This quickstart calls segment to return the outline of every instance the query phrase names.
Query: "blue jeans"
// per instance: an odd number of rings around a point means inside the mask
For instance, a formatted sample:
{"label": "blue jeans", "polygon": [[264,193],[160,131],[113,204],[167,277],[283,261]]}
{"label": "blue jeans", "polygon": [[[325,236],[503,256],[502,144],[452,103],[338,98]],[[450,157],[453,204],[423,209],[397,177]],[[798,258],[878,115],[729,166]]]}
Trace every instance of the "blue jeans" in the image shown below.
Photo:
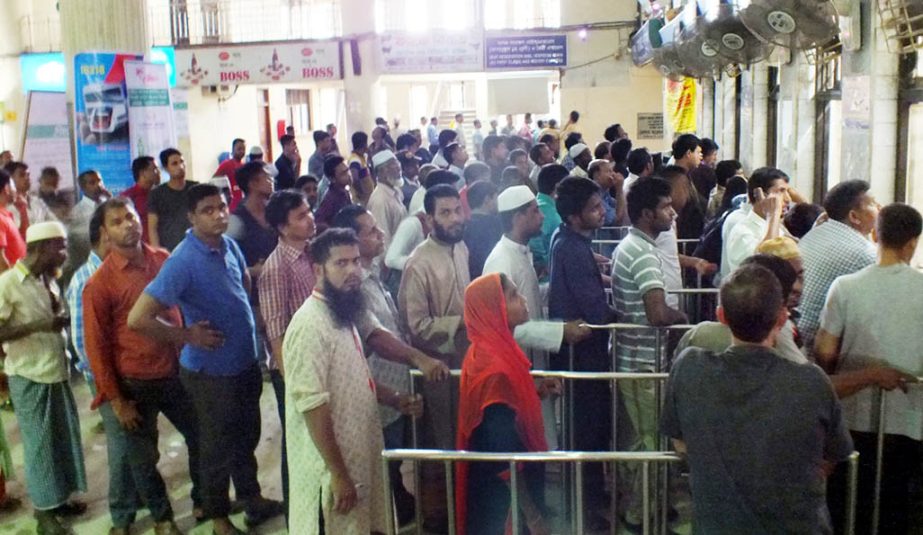
{"label": "blue jeans", "polygon": [[[109,490],[108,495],[110,515],[113,527],[120,528],[126,528],[134,522],[137,511],[141,503],[129,461],[129,449],[127,433],[117,419],[111,405],[107,402],[99,406],[98,410],[101,417],[106,436],[109,476]],[[87,382],[94,399],[96,395],[95,384],[90,376],[86,376]]]}

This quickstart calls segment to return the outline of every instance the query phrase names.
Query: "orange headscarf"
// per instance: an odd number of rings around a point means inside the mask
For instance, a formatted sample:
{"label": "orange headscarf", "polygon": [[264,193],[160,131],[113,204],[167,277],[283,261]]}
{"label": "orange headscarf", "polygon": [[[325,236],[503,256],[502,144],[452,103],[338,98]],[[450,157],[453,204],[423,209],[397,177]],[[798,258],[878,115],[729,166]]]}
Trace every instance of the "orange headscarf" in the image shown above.
{"label": "orange headscarf", "polygon": [[[464,319],[471,344],[463,362],[460,387],[457,446],[458,450],[466,450],[472,435],[483,419],[484,409],[493,404],[503,404],[515,411],[515,430],[528,451],[547,451],[540,400],[530,370],[531,364],[515,340],[509,327],[505,298],[499,273],[478,277],[466,288]],[[467,479],[468,463],[459,463],[457,467],[456,492],[457,530],[461,535],[465,533]]]}

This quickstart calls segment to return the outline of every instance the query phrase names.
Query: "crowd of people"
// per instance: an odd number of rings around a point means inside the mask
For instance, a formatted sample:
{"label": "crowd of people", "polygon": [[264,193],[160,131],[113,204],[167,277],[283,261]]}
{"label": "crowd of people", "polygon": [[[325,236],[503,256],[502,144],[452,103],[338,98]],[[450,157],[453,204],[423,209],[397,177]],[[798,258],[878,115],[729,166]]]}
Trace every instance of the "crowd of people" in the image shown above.
{"label": "crowd of people", "polygon": [[[607,127],[600,142],[582,135],[576,110],[560,130],[555,121],[515,124],[466,127],[462,114],[444,129],[435,116],[402,133],[380,118],[370,133],[353,132],[349,153],[337,147],[335,125],[312,133],[315,149],[304,167],[293,131],[280,138],[282,153],[273,164],[239,138],[211,179],[187,180],[183,154],[172,148],[131,163],[135,185],[114,197],[93,169],[79,174],[80,202],[62,200],[50,170],[33,191],[27,166],[7,155],[0,176],[0,332],[4,379],[23,440],[25,479],[39,534],[68,534],[67,518],[87,510],[74,496],[88,488],[69,368],[73,365],[88,383],[108,441],[110,535],[128,534],[142,506],[150,511],[156,534],[180,534],[159,468],[158,419],[162,413],[186,440],[193,514],[220,535],[243,533],[230,519],[233,501],[242,505],[248,527],[284,513],[290,533],[366,534],[387,532],[386,503],[392,501],[400,525],[415,519],[415,501],[396,462],[389,467],[390,495],[383,489],[380,451],[411,446],[409,420],[420,419],[420,447],[497,452],[544,451],[566,448],[558,434],[560,381],[531,379],[530,370],[670,372],[660,421],[654,380],[629,381],[614,394],[607,381],[578,381],[573,388],[575,451],[656,451],[664,436],[688,459],[697,533],[823,533],[843,530],[847,481],[843,462],[855,448],[862,455],[858,492],[867,497],[874,488],[878,397],[885,394],[887,415],[880,532],[907,533],[919,502],[923,399],[913,385],[923,369],[914,327],[923,323],[923,274],[909,266],[921,232],[921,214],[906,204],[877,205],[867,181],[849,180],[833,186],[819,206],[806,202],[782,170],[766,167],[746,174],[740,162],[719,159],[715,142],[684,133],[663,153],[635,147],[621,124]],[[546,503],[544,467],[533,463],[519,479],[519,511],[511,511],[509,474],[502,462],[457,465],[455,518],[448,518],[445,472],[425,464],[421,475],[425,531],[503,534],[511,514],[521,515],[532,534],[548,534],[556,512]],[[602,465],[585,466],[582,505],[588,530],[603,530],[616,520],[633,532],[644,524],[642,474],[629,465],[617,490]],[[282,502],[263,497],[256,458],[264,371],[274,391],[281,427]],[[693,309],[679,305],[678,291],[698,285],[719,287],[719,301]],[[12,477],[12,462],[0,428],[0,477]],[[0,481],[0,515],[20,505]],[[858,531],[871,531],[870,507],[859,507]],[[410,395],[410,368],[423,372],[420,394]],[[612,332],[591,327],[619,322],[645,327]],[[610,416],[614,401],[622,415],[617,441]],[[696,239],[694,251],[679,248],[682,239]],[[623,515],[613,517],[612,492]]]}

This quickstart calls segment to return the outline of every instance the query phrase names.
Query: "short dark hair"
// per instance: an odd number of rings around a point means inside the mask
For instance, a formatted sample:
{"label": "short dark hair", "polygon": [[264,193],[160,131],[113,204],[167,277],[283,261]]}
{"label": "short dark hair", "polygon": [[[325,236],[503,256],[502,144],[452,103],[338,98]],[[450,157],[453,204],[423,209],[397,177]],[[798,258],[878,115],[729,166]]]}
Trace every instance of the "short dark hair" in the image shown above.
{"label": "short dark hair", "polygon": [[101,236],[101,230],[105,223],[105,215],[111,210],[118,208],[124,208],[129,206],[130,202],[127,198],[119,196],[115,196],[99,204],[95,209],[89,222],[89,237],[91,245],[95,246],[99,244]]}
{"label": "short dark hair", "polygon": [[317,130],[312,133],[313,140],[316,145],[329,138],[330,134],[324,130]]}
{"label": "short dark hair", "polygon": [[622,163],[626,161],[632,149],[632,143],[630,139],[624,138],[612,142],[610,146],[610,155],[614,162]]}
{"label": "short dark hair", "polygon": [[60,178],[60,173],[56,167],[52,166],[46,166],[41,169],[40,175],[40,179],[46,176],[51,175]]}
{"label": "short dark hair", "polygon": [[245,195],[249,194],[249,189],[251,181],[260,173],[266,173],[265,165],[264,162],[258,161],[253,161],[241,166],[235,173],[235,179],[239,187]]}
{"label": "short dark hair", "polygon": [[836,221],[843,222],[847,220],[850,211],[859,207],[862,196],[868,192],[870,188],[870,183],[860,180],[847,180],[836,185],[828,191],[823,201],[823,206],[829,218]]}
{"label": "short dark hair", "polygon": [[618,132],[621,128],[621,124],[616,123],[607,127],[604,132],[604,137],[607,141],[614,142],[618,137]]}
{"label": "short dark hair", "polygon": [[288,134],[286,134],[280,137],[280,144],[283,148],[287,145],[289,145],[294,142],[295,142],[295,136]]}
{"label": "short dark hair", "polygon": [[707,156],[719,150],[718,144],[713,140],[709,138],[701,138],[700,143],[703,157]]}
{"label": "short dark hair", "polygon": [[525,149],[520,148],[516,148],[509,153],[508,158],[510,162],[513,162],[515,159],[524,157],[528,158],[528,154]]}
{"label": "short dark hair", "polygon": [[154,162],[154,158],[150,156],[141,156],[133,160],[131,167],[132,175],[135,182],[138,182],[141,173],[150,166],[150,164]]}
{"label": "short dark hair", "polygon": [[368,147],[368,134],[363,131],[357,131],[352,134],[351,139],[351,143],[354,150],[364,149]]}
{"label": "short dark hair", "polygon": [[556,188],[557,195],[555,206],[558,213],[564,222],[568,223],[569,216],[581,214],[587,203],[594,194],[598,194],[600,189],[597,183],[587,178],[571,176],[569,176],[560,181]]}
{"label": "short dark hair", "polygon": [[558,139],[554,134],[548,133],[543,135],[539,138],[539,144],[545,144],[547,145]]}
{"label": "short dark hair", "polygon": [[521,179],[518,168],[513,165],[508,165],[510,166],[505,167],[501,173],[500,185],[504,188],[513,185],[519,184]]}
{"label": "short dark hair", "polygon": [[85,188],[88,178],[92,175],[101,176],[97,170],[93,169],[88,169],[83,171],[79,174],[77,178],[78,184],[81,189]]}
{"label": "short dark hair", "polygon": [[722,160],[716,165],[715,172],[717,184],[722,187],[726,187],[728,179],[736,175],[742,168],[741,162],[734,160]]}
{"label": "short dark hair", "polygon": [[653,158],[652,156],[646,147],[641,147],[630,151],[627,160],[627,166],[630,172],[640,176],[648,165],[653,165]]}
{"label": "short dark hair", "polygon": [[[427,190],[440,185],[448,185],[454,187],[454,185],[458,180],[456,175],[448,170],[439,169],[429,173],[425,178],[423,186]],[[466,167],[465,172],[466,178],[468,168],[474,166],[474,162],[472,165]]]}
{"label": "short dark hair", "polygon": [[497,195],[497,188],[493,183],[488,180],[479,180],[468,186],[467,198],[470,209],[476,209],[481,208],[488,199]]}
{"label": "short dark hair", "polygon": [[370,212],[362,205],[351,203],[340,209],[333,218],[331,228],[349,228],[353,230],[358,234],[361,228],[358,222],[358,218],[363,215]]}
{"label": "short dark hair", "polygon": [[333,180],[336,168],[342,163],[346,160],[341,156],[334,154],[325,157],[323,163],[324,175]]}
{"label": "short dark hair", "polygon": [[439,147],[443,148],[443,151],[446,146],[457,139],[458,135],[456,131],[451,129],[442,129],[438,134],[437,138]]}
{"label": "short dark hair", "polygon": [[272,194],[267,204],[265,211],[265,217],[267,222],[273,229],[277,231],[288,222],[289,213],[293,210],[307,203],[305,196],[300,190],[279,190]]}
{"label": "short dark hair", "polygon": [[23,162],[19,161],[9,161],[3,169],[11,175],[15,174],[19,169],[28,169],[28,165]]}
{"label": "short dark hair", "polygon": [[198,183],[189,188],[187,195],[187,208],[189,212],[194,212],[201,201],[209,197],[221,195],[221,190],[216,186],[206,183]]}
{"label": "short dark hair", "polygon": [[440,184],[427,189],[424,198],[424,209],[426,214],[431,215],[435,215],[436,204],[438,199],[445,198],[460,198],[459,192],[452,186],[447,184]]}
{"label": "short dark hair", "polygon": [[779,312],[784,304],[780,282],[771,271],[759,265],[743,265],[730,274],[720,287],[720,300],[726,321],[735,337],[745,342],[759,343],[765,340],[776,324]]}
{"label": "short dark hair", "polygon": [[768,195],[768,190],[776,180],[782,179],[788,182],[789,178],[784,172],[779,169],[772,167],[761,167],[754,171],[748,181],[748,197],[752,203],[756,201],[755,196],[756,189],[760,188],[764,193]]}
{"label": "short dark hair", "polygon": [[490,168],[487,164],[478,161],[474,161],[464,167],[463,176],[466,184],[471,184],[479,180],[490,179],[492,173]]}
{"label": "short dark hair", "polygon": [[329,228],[323,232],[312,240],[311,245],[311,253],[315,264],[324,264],[330,259],[332,248],[342,246],[358,246],[359,242],[358,237],[353,229],[349,228]]}
{"label": "short dark hair", "polygon": [[307,175],[302,175],[296,180],[295,184],[295,188],[299,189],[299,190],[303,188],[307,183],[315,183],[315,184],[319,183],[318,178],[310,174],[305,174]]}
{"label": "short dark hair", "polygon": [[577,110],[573,110],[569,113],[569,117],[572,122],[576,122],[579,121],[580,115],[578,111]]}
{"label": "short dark hair", "polygon": [[540,142],[534,145],[530,148],[529,155],[530,160],[537,165],[543,148],[547,148],[547,144]]}
{"label": "short dark hair", "polygon": [[719,215],[731,209],[733,199],[739,195],[747,193],[748,183],[746,179],[740,176],[732,176],[726,183],[725,189],[720,208],[718,212]]}
{"label": "short dark hair", "polygon": [[880,244],[892,250],[901,248],[911,240],[920,236],[923,229],[923,220],[920,213],[912,206],[901,203],[893,203],[882,208],[879,213],[877,223],[877,237]]}
{"label": "short dark hair", "polygon": [[417,142],[417,139],[413,135],[408,133],[404,133],[399,136],[396,141],[396,148],[398,151],[407,150]]}
{"label": "short dark hair", "polygon": [[578,132],[571,132],[565,137],[564,142],[565,149],[569,150],[573,146],[581,142],[582,134]]}
{"label": "short dark hair", "polygon": [[457,152],[462,149],[461,144],[454,142],[447,144],[443,149],[443,156],[450,165],[453,164],[453,160]]}
{"label": "short dark hair", "polygon": [[814,224],[823,211],[822,207],[816,204],[804,203],[797,203],[785,214],[783,221],[786,229],[796,238],[800,239],[812,229]]}
{"label": "short dark hair", "polygon": [[593,151],[593,155],[595,159],[607,159],[611,154],[611,150],[612,144],[607,141],[600,141],[596,146]]}
{"label": "short dark hair", "polygon": [[245,143],[245,140],[241,138],[236,138],[232,140],[232,147],[238,143]]}
{"label": "short dark hair", "polygon": [[682,134],[675,139],[672,146],[673,159],[678,160],[685,156],[690,151],[694,151],[697,147],[701,146],[701,142],[699,138],[692,134]]}
{"label": "short dark hair", "polygon": [[383,125],[387,124],[387,120],[382,117],[378,116],[380,117],[376,117],[374,121],[376,125]]}
{"label": "short dark hair", "polygon": [[12,179],[11,175],[5,169],[0,169],[0,190],[4,189],[11,181]]}
{"label": "short dark hair", "polygon": [[176,155],[182,156],[182,153],[178,149],[170,147],[165,149],[160,152],[159,157],[162,167],[166,169],[168,165],[169,157]]}
{"label": "short dark hair", "polygon": [[665,179],[655,176],[641,178],[636,181],[629,191],[626,197],[627,209],[630,221],[633,225],[639,222],[643,214],[643,210],[655,210],[663,197],[671,197],[672,191],[671,184]]}
{"label": "short dark hair", "polygon": [[504,136],[496,135],[491,135],[485,137],[482,143],[482,152],[485,158],[489,159],[494,149],[504,142]]}
{"label": "short dark hair", "polygon": [[557,186],[562,180],[568,176],[569,172],[563,165],[557,164],[547,164],[540,169],[538,176],[538,182],[537,186],[539,192],[550,196],[554,193]]}
{"label": "short dark hair", "polygon": [[783,302],[787,302],[798,276],[797,272],[790,262],[775,255],[760,253],[746,258],[740,266],[753,265],[761,266],[767,269],[775,275],[780,284]]}

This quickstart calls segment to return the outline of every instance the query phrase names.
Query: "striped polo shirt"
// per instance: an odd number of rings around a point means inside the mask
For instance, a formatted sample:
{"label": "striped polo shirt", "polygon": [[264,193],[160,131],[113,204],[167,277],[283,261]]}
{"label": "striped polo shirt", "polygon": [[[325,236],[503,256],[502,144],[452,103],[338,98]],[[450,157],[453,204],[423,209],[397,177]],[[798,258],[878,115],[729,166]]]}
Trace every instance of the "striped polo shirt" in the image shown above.
{"label": "striped polo shirt", "polygon": [[[644,294],[651,290],[665,289],[665,285],[661,259],[658,255],[655,241],[633,226],[626,237],[619,243],[613,255],[612,270],[612,282],[614,303],[621,322],[640,325],[648,325],[643,299]],[[654,342],[655,336],[653,330],[626,331],[618,331],[615,340],[619,371],[645,371],[653,369],[655,362]]]}

